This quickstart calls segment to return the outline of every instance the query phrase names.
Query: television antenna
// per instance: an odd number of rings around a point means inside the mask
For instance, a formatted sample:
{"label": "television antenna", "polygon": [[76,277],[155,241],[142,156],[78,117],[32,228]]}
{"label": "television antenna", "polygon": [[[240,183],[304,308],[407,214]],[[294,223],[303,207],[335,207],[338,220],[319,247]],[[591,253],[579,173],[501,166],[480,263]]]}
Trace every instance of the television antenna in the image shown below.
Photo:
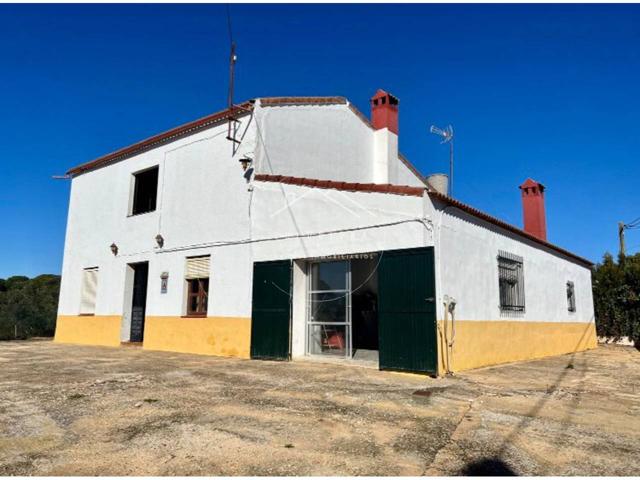
{"label": "television antenna", "polygon": [[449,145],[449,185],[448,192],[449,196],[453,196],[453,173],[454,157],[453,142],[454,134],[452,125],[449,125],[443,129],[439,128],[434,125],[430,126],[430,133],[437,135],[442,138],[441,144],[448,143]]}
{"label": "television antenna", "polygon": [[227,100],[227,108],[229,113],[227,139],[232,142],[232,154],[235,154],[237,145],[241,142],[236,139],[237,127],[237,119],[234,114],[234,95],[235,73],[235,66],[237,61],[236,46],[233,36],[229,6],[228,3],[226,6],[227,22],[230,46],[229,69],[229,80]]}

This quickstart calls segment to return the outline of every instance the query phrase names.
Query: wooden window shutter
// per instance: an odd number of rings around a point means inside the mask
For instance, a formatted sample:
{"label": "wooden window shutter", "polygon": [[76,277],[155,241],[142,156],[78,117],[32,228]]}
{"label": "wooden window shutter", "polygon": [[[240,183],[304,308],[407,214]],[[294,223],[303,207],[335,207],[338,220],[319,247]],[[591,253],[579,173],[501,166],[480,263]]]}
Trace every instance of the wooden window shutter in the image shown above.
{"label": "wooden window shutter", "polygon": [[95,314],[95,309],[98,279],[98,275],[99,269],[97,268],[88,268],[83,271],[83,280],[81,292],[81,297],[80,314]]}
{"label": "wooden window shutter", "polygon": [[199,257],[195,257],[187,258],[186,273],[185,279],[194,279],[209,278],[210,273],[210,256],[201,256]]}

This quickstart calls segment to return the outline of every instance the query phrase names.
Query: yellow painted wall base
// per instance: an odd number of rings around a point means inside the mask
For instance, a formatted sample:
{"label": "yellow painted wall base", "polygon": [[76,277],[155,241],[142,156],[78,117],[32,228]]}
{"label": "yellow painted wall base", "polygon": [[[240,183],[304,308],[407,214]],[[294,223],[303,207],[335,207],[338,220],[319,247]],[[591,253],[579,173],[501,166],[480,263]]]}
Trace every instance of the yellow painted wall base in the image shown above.
{"label": "yellow painted wall base", "polygon": [[146,317],[145,324],[143,349],[222,356],[241,358],[250,358],[251,319],[242,317],[222,317],[188,318],[164,316],[160,317]]}
{"label": "yellow painted wall base", "polygon": [[120,340],[121,316],[64,316],[62,315],[57,317],[56,329],[54,342],[92,345],[111,346],[120,346]]}
{"label": "yellow painted wall base", "polygon": [[[455,320],[455,341],[449,355],[449,368],[452,372],[509,362],[534,359],[543,357],[577,352],[598,347],[594,323],[561,322],[501,321],[473,321]],[[447,342],[444,337],[451,339],[451,321],[447,322],[447,328],[445,332],[444,322],[438,321],[438,331],[439,373],[443,375],[446,370],[446,351],[443,347]]]}

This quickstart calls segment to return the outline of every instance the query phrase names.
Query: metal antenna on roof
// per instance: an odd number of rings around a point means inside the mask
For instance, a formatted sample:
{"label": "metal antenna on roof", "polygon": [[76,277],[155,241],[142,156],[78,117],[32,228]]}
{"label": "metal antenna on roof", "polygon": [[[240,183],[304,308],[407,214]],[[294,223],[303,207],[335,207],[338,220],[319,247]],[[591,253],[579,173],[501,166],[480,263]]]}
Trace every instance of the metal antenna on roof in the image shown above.
{"label": "metal antenna on roof", "polygon": [[234,106],[233,102],[234,90],[235,65],[237,60],[236,49],[236,45],[233,39],[229,6],[227,3],[226,7],[228,31],[230,44],[229,75],[229,83],[227,103],[227,107],[229,111],[228,130],[227,139],[232,142],[232,151],[235,155],[236,144],[240,143],[236,138],[236,124],[237,120],[234,116],[231,111]]}
{"label": "metal antenna on roof", "polygon": [[449,173],[449,188],[448,190],[449,196],[453,196],[453,174],[454,158],[453,139],[454,135],[453,131],[453,127],[449,125],[444,129],[437,128],[434,124],[430,128],[430,132],[439,136],[442,138],[441,144],[448,143],[450,152],[449,153],[450,172]]}

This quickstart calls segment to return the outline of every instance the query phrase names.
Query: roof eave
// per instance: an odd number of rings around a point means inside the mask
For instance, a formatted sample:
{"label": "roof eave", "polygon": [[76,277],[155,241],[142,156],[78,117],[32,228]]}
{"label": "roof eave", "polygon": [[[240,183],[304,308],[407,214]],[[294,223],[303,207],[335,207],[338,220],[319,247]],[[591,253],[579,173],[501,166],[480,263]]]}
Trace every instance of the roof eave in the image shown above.
{"label": "roof eave", "polygon": [[135,143],[129,146],[69,169],[66,174],[72,176],[76,176],[83,173],[132,156],[153,148],[157,146],[203,129],[208,128],[231,118],[235,118],[246,115],[251,113],[253,105],[253,99],[230,108],[223,110],[184,124],[159,134],[154,135],[146,139]]}
{"label": "roof eave", "polygon": [[451,205],[467,213],[518,235],[557,252],[574,260],[590,268],[595,264],[589,260],[539,238],[521,229],[481,211],[471,206],[435,191],[428,188],[428,195],[450,205]]}

